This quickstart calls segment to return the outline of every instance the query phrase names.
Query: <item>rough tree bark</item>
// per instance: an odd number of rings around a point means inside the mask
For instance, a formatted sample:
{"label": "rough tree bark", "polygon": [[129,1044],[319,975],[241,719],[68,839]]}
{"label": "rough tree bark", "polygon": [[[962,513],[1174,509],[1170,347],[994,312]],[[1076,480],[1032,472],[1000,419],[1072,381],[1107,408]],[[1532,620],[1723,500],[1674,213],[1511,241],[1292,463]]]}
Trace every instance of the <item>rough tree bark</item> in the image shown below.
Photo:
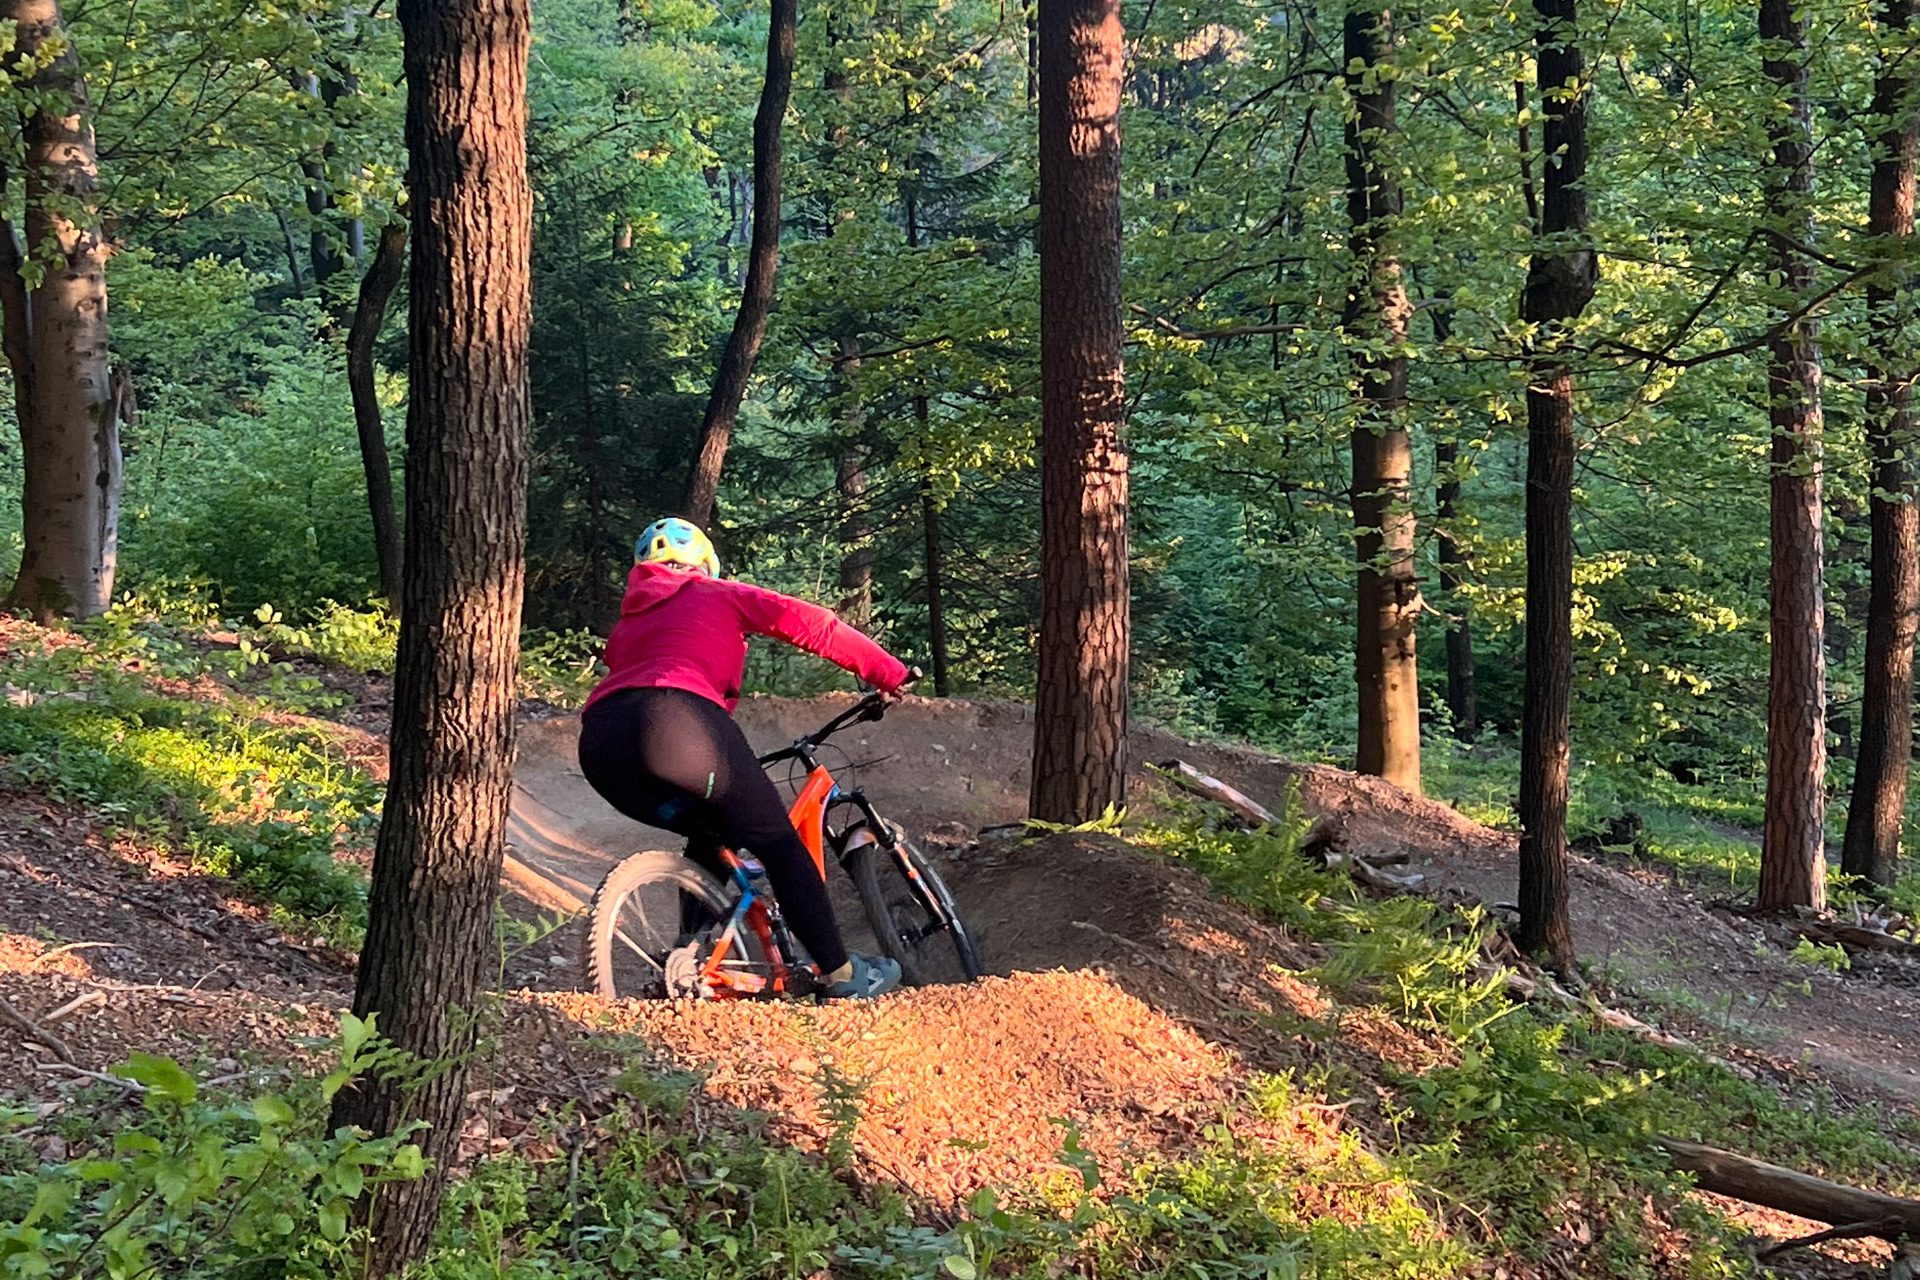
{"label": "rough tree bark", "polygon": [[[1454,731],[1462,741],[1472,741],[1478,734],[1477,691],[1471,624],[1459,590],[1467,579],[1469,565],[1454,526],[1461,489],[1458,442],[1449,437],[1435,442],[1436,470],[1441,478],[1437,487],[1435,536],[1438,550],[1440,587],[1448,618],[1446,631],[1447,687],[1446,696]],[[1442,347],[1451,337],[1452,317],[1443,295],[1432,310],[1435,344]]]}
{"label": "rough tree bark", "polygon": [[[1871,568],[1860,736],[1842,855],[1843,871],[1889,887],[1896,880],[1913,742],[1912,715],[1914,649],[1920,613],[1920,506],[1916,500],[1911,366],[1897,367],[1891,353],[1902,351],[1904,273],[1871,279],[1866,287],[1871,349],[1865,411],[1874,472],[1870,510]],[[1876,81],[1871,111],[1879,130],[1871,172],[1868,234],[1889,251],[1914,233],[1917,159],[1920,155],[1920,114],[1912,100],[1916,81],[1897,56],[1885,62]],[[1920,0],[1881,0],[1880,19],[1891,32],[1906,34],[1920,9]]]}
{"label": "rough tree bark", "polygon": [[1128,461],[1124,440],[1120,107],[1124,53],[1119,0],[1040,0],[1038,17],[1042,424],[1042,592],[1031,813],[1055,822],[1086,822],[1125,802],[1129,648]]}
{"label": "rough tree bark", "polygon": [[772,0],[765,75],[753,130],[753,220],[748,268],[739,308],[716,374],[704,416],[686,503],[686,517],[703,526],[711,524],[724,459],[773,306],[781,226],[782,126],[790,95],[795,53],[797,0]]}
{"label": "rough tree bark", "polygon": [[3,0],[0,17],[17,23],[13,59],[35,59],[51,40],[63,48],[27,82],[34,102],[23,123],[25,243],[44,274],[29,292],[20,276],[21,257],[9,226],[0,269],[7,277],[7,353],[14,364],[24,462],[23,555],[10,600],[45,621],[63,615],[90,617],[110,605],[116,565],[121,456],[108,342],[106,266],[110,248],[99,222],[97,156],[83,69],[65,33],[58,0]]}
{"label": "rough tree bark", "polygon": [[389,783],[372,875],[368,930],[357,973],[354,1012],[379,1015],[379,1030],[401,1048],[448,1068],[403,1094],[396,1081],[370,1078],[336,1098],[333,1121],[385,1134],[404,1118],[427,1122],[423,1145],[435,1168],[429,1178],[384,1188],[371,1207],[371,1274],[392,1275],[420,1256],[429,1242],[462,1119],[469,1052],[491,944],[510,788],[524,557],[530,418],[527,360],[531,202],[526,166],[527,0],[402,0],[411,207],[409,460],[403,617],[394,690]]}
{"label": "rough tree bark", "polygon": [[374,366],[374,347],[404,264],[408,226],[398,219],[382,228],[373,258],[361,282],[358,299],[346,339],[347,372],[375,542],[382,595],[397,613],[401,608],[402,543]]}
{"label": "rough tree bark", "polygon": [[[1771,653],[1768,716],[1768,767],[1758,906],[1763,910],[1824,906],[1826,721],[1823,566],[1821,365],[1811,318],[1786,323],[1769,342],[1768,392],[1771,429],[1770,488],[1771,527],[1770,604]],[[1812,237],[1813,145],[1807,67],[1807,27],[1793,0],[1763,0],[1758,10],[1765,76],[1777,87],[1781,98],[1767,124],[1773,150],[1766,196],[1772,263],[1784,289],[1783,311],[1810,295],[1815,285],[1812,262],[1796,247]]]}
{"label": "rough tree bark", "polygon": [[1401,212],[1401,194],[1382,162],[1381,147],[1397,130],[1395,82],[1391,67],[1393,17],[1386,10],[1356,10],[1344,17],[1344,59],[1352,111],[1346,127],[1347,201],[1355,278],[1346,301],[1345,328],[1355,344],[1353,360],[1359,402],[1352,437],[1352,506],[1358,553],[1356,675],[1359,699],[1356,771],[1379,776],[1417,794],[1420,789],[1420,734],[1416,642],[1421,600],[1415,551],[1416,523],[1411,501],[1412,445],[1405,418],[1408,370],[1406,343],[1411,306],[1402,277],[1393,221]]}
{"label": "rough tree bark", "polygon": [[1527,564],[1525,667],[1521,734],[1519,944],[1566,976],[1574,965],[1567,871],[1567,813],[1570,755],[1573,463],[1576,450],[1573,378],[1565,347],[1573,323],[1593,298],[1597,282],[1597,253],[1585,243],[1589,220],[1586,186],[1588,82],[1577,43],[1577,0],[1535,0],[1537,81],[1543,104],[1541,209],[1538,225],[1543,241],[1532,254],[1522,300],[1522,319],[1536,326],[1527,359],[1528,470],[1525,512]]}

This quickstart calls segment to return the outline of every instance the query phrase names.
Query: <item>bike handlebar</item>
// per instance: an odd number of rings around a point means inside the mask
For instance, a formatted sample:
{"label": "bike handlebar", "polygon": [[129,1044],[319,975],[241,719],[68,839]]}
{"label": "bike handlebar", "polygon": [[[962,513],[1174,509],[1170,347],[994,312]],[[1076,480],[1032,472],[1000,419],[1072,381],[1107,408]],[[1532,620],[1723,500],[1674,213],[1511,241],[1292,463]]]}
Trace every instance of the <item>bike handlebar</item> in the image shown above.
{"label": "bike handlebar", "polygon": [[[866,695],[851,707],[836,715],[817,731],[801,737],[789,746],[759,758],[763,766],[788,758],[804,757],[835,734],[855,723],[877,721],[883,718],[889,699],[887,695],[877,690]],[[898,687],[903,689],[921,677],[920,668],[910,667],[907,679]]]}

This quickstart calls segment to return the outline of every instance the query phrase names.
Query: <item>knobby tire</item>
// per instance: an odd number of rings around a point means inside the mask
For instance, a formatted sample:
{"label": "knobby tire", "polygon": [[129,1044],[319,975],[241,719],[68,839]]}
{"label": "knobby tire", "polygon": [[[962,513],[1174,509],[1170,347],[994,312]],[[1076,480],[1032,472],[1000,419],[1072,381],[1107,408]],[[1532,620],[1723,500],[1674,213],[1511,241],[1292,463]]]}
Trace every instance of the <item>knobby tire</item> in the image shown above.
{"label": "knobby tire", "polygon": [[[717,919],[724,919],[733,907],[729,894],[707,871],[679,854],[661,851],[645,851],[626,858],[602,880],[591,903],[584,976],[590,989],[609,1000],[665,994],[664,980],[640,990],[629,980],[622,991],[618,961],[627,960],[630,973],[637,959],[617,935],[622,907],[637,893],[651,886],[667,886],[702,903]],[[634,938],[630,927],[627,936],[649,955],[656,969],[663,969],[666,953],[685,939],[679,935],[678,899],[669,899],[675,918],[662,922],[663,931],[650,931],[647,938]]]}
{"label": "knobby tire", "polygon": [[[959,914],[947,885],[917,846],[896,829],[892,830],[893,847],[876,842],[852,849],[846,864],[883,951],[901,965],[904,982],[912,986],[972,982],[984,972],[976,945]],[[914,868],[951,923],[945,928],[916,939],[936,918],[901,864],[903,856]]]}

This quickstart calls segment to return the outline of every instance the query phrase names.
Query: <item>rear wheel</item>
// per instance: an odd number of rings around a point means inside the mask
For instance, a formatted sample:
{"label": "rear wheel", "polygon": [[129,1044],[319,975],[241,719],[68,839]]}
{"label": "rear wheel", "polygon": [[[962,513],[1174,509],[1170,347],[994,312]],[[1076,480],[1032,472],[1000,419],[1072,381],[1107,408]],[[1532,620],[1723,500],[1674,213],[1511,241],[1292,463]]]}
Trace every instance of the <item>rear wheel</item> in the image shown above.
{"label": "rear wheel", "polygon": [[900,963],[905,983],[916,986],[967,983],[984,972],[976,946],[959,915],[947,886],[922,852],[890,823],[891,846],[873,841],[849,852],[848,869],[860,894],[865,911],[885,953]]}
{"label": "rear wheel", "polygon": [[604,998],[659,998],[667,995],[666,971],[670,953],[689,939],[690,930],[725,917],[731,908],[728,893],[705,870],[678,854],[651,850],[629,856],[608,873],[594,894],[583,966],[588,986]]}

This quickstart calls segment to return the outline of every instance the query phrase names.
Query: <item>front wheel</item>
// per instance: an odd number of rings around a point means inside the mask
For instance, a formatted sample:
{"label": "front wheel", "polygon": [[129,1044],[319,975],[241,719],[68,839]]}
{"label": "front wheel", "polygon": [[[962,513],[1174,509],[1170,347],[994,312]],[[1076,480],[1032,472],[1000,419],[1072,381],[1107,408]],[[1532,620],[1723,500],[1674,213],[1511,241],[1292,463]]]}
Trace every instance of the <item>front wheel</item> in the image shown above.
{"label": "front wheel", "polygon": [[668,992],[667,969],[671,953],[707,923],[724,918],[732,907],[722,886],[700,866],[677,854],[650,850],[630,856],[613,868],[599,884],[592,901],[583,967],[589,988],[607,999],[664,997]]}
{"label": "front wheel", "polygon": [[905,983],[915,986],[967,983],[979,978],[984,971],[976,945],[960,917],[948,887],[924,855],[898,828],[888,824],[891,845],[871,841],[848,852],[847,865],[871,924],[885,953],[900,964]]}

